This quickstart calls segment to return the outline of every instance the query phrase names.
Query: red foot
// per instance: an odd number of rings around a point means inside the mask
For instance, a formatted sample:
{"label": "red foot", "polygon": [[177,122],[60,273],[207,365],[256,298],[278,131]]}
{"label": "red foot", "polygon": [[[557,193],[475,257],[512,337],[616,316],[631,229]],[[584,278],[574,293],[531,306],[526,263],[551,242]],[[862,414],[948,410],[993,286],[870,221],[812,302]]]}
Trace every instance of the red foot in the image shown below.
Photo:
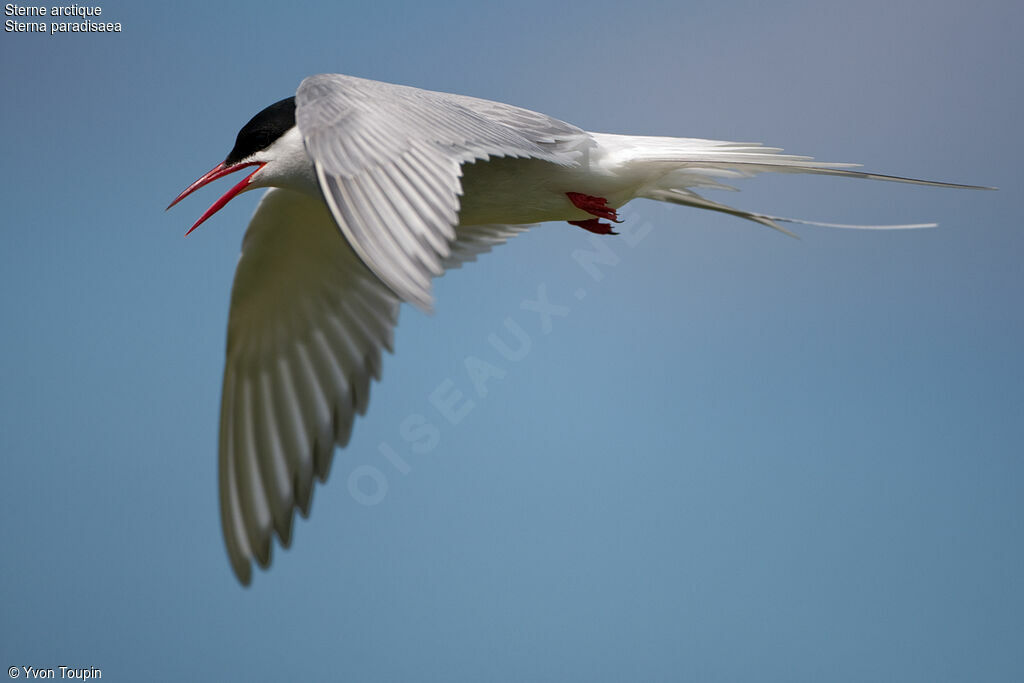
{"label": "red foot", "polygon": [[576,207],[594,216],[615,222],[621,222],[615,209],[607,205],[607,200],[602,197],[596,197],[580,193],[572,192],[567,192],[566,195]]}
{"label": "red foot", "polygon": [[611,235],[615,235],[620,234],[613,230],[611,225],[603,222],[596,218],[576,221],[567,221],[572,225],[579,227],[596,234]]}

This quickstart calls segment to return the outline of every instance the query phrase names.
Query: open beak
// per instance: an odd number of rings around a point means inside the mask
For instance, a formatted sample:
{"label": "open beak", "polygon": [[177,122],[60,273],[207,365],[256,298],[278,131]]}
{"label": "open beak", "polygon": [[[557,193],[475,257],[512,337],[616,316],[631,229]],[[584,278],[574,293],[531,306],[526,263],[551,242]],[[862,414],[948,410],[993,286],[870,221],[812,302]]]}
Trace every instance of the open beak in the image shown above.
{"label": "open beak", "polygon": [[254,166],[258,167],[251,173],[222,196],[205,212],[187,232],[186,236],[219,210],[248,186],[253,176],[264,166],[266,162],[251,162],[247,163],[237,164],[229,166],[224,163],[219,164],[190,185],[175,199],[168,205],[168,210],[190,194],[213,181],[247,167]]}

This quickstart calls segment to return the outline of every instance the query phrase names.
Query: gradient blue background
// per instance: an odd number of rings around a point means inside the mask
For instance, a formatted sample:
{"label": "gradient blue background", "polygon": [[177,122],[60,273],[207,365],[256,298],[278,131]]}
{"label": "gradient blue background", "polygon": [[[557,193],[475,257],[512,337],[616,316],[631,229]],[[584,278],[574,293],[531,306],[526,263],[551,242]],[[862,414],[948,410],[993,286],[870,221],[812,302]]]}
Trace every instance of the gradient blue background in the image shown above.
{"label": "gradient blue background", "polygon": [[[1024,448],[1024,235],[1021,204],[1022,8],[1018,2],[710,2],[560,3],[103,3],[104,17],[125,27],[119,35],[0,35],[3,218],[0,254],[0,665],[101,667],[105,680],[590,681],[1024,681]],[[999,186],[1001,192],[969,192],[799,176],[762,177],[742,183],[742,194],[710,196],[769,213],[838,222],[941,222],[940,229],[893,234],[799,228],[800,242],[738,219],[640,201],[626,212],[631,226],[651,228],[638,244],[607,240],[621,260],[595,283],[571,256],[589,245],[586,233],[565,224],[545,226],[437,282],[437,314],[404,309],[381,385],[288,550],[246,590],[235,583],[222,548],[216,496],[216,435],[228,294],[241,238],[259,193],[239,197],[187,240],[183,231],[229,184],[209,189],[165,214],[163,208],[184,186],[223,158],[243,122],[313,73],[331,71],[509,101],[600,131],[761,141],[826,160],[862,162],[880,172]],[[465,357],[488,359],[506,372],[458,426],[444,420],[427,398],[445,379],[470,396]],[[503,362],[486,341],[508,316],[531,334],[531,352],[519,363]],[[389,488],[378,505],[361,505],[349,491],[349,474],[364,464],[383,472]],[[441,433],[434,450],[416,454],[398,431],[409,414],[425,415]],[[544,335],[537,315],[520,307],[541,287],[570,310]],[[388,443],[409,466],[404,475],[378,452]]]}

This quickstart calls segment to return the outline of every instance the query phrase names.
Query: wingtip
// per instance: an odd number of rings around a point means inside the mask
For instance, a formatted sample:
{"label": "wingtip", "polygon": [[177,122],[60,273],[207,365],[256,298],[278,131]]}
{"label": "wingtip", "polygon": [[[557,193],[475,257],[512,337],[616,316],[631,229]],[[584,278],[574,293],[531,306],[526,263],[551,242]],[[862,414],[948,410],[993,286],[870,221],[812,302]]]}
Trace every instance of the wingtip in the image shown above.
{"label": "wingtip", "polygon": [[408,302],[413,304],[418,309],[426,315],[433,315],[435,311],[433,297],[429,295],[424,298],[422,297],[418,297],[407,299]]}
{"label": "wingtip", "polygon": [[244,588],[250,588],[252,581],[252,564],[247,560],[239,558],[237,560],[232,558],[232,568],[237,579]]}

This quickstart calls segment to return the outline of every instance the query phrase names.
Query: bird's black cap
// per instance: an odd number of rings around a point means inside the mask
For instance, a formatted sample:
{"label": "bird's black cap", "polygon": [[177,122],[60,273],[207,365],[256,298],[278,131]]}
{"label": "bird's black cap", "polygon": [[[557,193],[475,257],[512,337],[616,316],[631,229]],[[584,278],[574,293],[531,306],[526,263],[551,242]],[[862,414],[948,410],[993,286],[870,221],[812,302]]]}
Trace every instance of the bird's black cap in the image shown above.
{"label": "bird's black cap", "polygon": [[254,116],[238,133],[234,147],[225,159],[225,164],[230,166],[258,151],[265,149],[291,128],[295,125],[295,110],[296,106],[295,97],[293,96],[277,102],[267,107]]}

